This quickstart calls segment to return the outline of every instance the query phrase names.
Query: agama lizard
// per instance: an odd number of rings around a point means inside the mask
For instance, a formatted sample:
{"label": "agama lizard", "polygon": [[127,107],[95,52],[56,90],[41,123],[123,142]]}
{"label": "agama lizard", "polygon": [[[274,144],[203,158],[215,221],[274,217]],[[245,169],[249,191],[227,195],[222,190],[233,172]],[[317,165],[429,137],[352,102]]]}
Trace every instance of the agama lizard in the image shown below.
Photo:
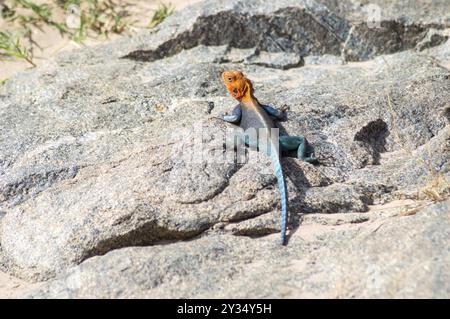
{"label": "agama lizard", "polygon": [[[255,97],[252,82],[239,71],[227,71],[222,74],[223,80],[228,90],[231,94],[239,103],[233,110],[231,115],[225,115],[220,118],[230,123],[238,124],[244,130],[251,128],[258,130],[276,128],[274,121],[284,118],[282,112],[270,106],[260,104]],[[281,196],[282,211],[281,234],[281,244],[286,245],[286,231],[288,215],[288,197],[285,179],[282,167],[280,161],[280,156],[278,151],[271,150],[278,150],[277,145],[270,145],[275,140],[269,139],[269,146],[263,151],[270,156],[274,167],[274,171],[278,181],[278,185]],[[307,148],[307,140],[301,136],[280,136],[278,140],[281,149],[287,151],[297,151],[297,157],[302,160],[309,162],[316,162],[317,158],[306,156]],[[244,135],[244,141],[246,145],[255,146],[259,146],[258,140],[258,136],[253,135]]]}

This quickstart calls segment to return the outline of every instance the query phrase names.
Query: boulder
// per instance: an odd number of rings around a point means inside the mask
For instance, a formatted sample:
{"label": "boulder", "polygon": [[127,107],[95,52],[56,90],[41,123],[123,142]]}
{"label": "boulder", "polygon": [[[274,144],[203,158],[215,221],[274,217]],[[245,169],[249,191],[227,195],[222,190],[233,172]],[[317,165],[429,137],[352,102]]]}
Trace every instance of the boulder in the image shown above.
{"label": "boulder", "polygon": [[[124,296],[206,296],[216,286],[215,296],[384,296],[444,296],[448,289],[446,282],[417,276],[422,262],[428,260],[429,278],[441,278],[449,237],[438,221],[446,204],[442,203],[449,195],[450,111],[450,74],[449,9],[447,4],[423,1],[420,8],[430,8],[440,14],[426,19],[412,9],[403,14],[389,0],[374,1],[384,12],[379,26],[360,17],[360,10],[350,2],[233,0],[225,2],[216,0],[201,2],[171,16],[156,28],[95,47],[62,53],[39,68],[18,74],[0,87],[0,268],[27,281],[44,281],[59,277],[35,296]],[[269,160],[249,149],[247,162],[241,161],[223,147],[233,126],[216,118],[236,105],[220,80],[221,71],[240,68],[253,82],[260,102],[287,109],[286,120],[280,123],[281,134],[306,136],[320,164],[314,166],[291,157],[283,158],[289,193],[291,239],[288,248],[279,247],[280,211],[279,194]],[[366,238],[358,238],[377,215],[369,207],[407,198],[427,207],[418,216],[383,219],[382,233]],[[307,241],[302,232],[304,218],[319,227],[324,220],[335,220],[344,213],[349,228],[321,228],[321,235]],[[390,235],[396,243],[394,258],[385,269],[370,268],[370,260],[380,267],[389,257],[375,247],[387,247]],[[423,226],[435,230],[441,254],[429,248]],[[117,277],[122,257],[129,274],[121,281],[100,283],[101,279]],[[359,282],[373,271],[375,282],[365,291]],[[273,282],[259,283],[262,274],[280,283],[280,291],[270,291]],[[315,276],[311,266],[320,257],[327,261],[320,264],[323,276]],[[288,285],[288,272],[282,270],[285,263],[297,274],[297,281]],[[199,281],[193,269],[209,269],[209,277]],[[174,264],[173,272],[164,277],[163,263]],[[177,260],[187,261],[184,269],[175,266]],[[401,229],[407,226],[414,238]],[[246,255],[253,266],[246,267]],[[198,285],[190,294],[187,287]]]}
{"label": "boulder", "polygon": [[450,293],[450,258],[448,240],[450,233],[450,201],[428,206],[409,216],[403,216],[385,212],[368,220],[348,221],[335,225],[332,218],[324,218],[329,223],[310,223],[301,227],[287,247],[279,247],[273,235],[262,239],[253,239],[228,235],[207,236],[193,241],[148,247],[131,247],[112,251],[103,256],[94,257],[71,269],[64,275],[26,296],[32,298],[312,298],[447,298]]}

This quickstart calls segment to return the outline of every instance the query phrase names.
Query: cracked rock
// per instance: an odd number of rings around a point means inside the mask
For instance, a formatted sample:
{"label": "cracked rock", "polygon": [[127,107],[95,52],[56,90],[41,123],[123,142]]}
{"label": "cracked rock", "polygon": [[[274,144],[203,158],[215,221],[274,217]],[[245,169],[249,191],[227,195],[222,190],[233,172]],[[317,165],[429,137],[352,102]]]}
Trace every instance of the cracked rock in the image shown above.
{"label": "cracked rock", "polygon": [[152,247],[136,247],[120,249],[99,257],[95,257],[70,270],[63,276],[46,284],[28,296],[32,298],[236,298],[305,298],[313,296],[324,298],[352,298],[358,296],[365,298],[418,298],[445,298],[450,294],[449,276],[450,258],[448,253],[449,223],[449,202],[426,207],[413,216],[391,218],[392,222],[384,220],[335,226],[325,225],[305,225],[285,250],[276,245],[272,236],[258,240],[227,235],[217,235],[189,242]]}
{"label": "cracked rock", "polygon": [[[209,0],[176,13],[154,29],[98,46],[62,53],[39,68],[18,74],[0,87],[0,213],[1,269],[30,281],[56,279],[32,296],[109,297],[199,297],[204,296],[281,297],[285,296],[372,297],[426,297],[449,296],[446,275],[448,238],[443,200],[448,197],[449,159],[450,41],[431,34],[445,35],[449,26],[448,3],[423,1],[417,6],[437,14],[426,19],[413,8],[400,12],[407,1],[372,0],[384,10],[380,28],[372,28],[361,16],[354,1],[327,1]],[[241,69],[253,82],[259,102],[286,110],[286,120],[279,123],[281,134],[305,136],[319,162],[316,166],[291,158],[283,159],[289,193],[290,219],[290,243],[286,249],[278,246],[280,210],[279,193],[268,157],[243,163],[233,156],[224,161],[224,135],[234,127],[216,118],[232,109],[236,102],[229,95],[219,77],[225,69]],[[413,200],[443,201],[409,216],[384,219],[370,211],[370,205],[406,198]],[[336,214],[351,214],[336,221],[324,216]],[[368,217],[353,220],[351,213]],[[210,160],[189,158],[201,154]],[[258,159],[250,149],[247,158]]]}

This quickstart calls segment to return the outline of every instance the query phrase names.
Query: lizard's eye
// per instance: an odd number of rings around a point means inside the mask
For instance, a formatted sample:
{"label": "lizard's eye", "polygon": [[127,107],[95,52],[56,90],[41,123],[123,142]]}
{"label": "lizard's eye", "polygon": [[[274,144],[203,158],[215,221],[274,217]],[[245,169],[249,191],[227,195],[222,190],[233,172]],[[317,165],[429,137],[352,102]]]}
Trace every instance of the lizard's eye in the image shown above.
{"label": "lizard's eye", "polygon": [[228,77],[228,81],[231,82],[232,81],[232,77]]}
{"label": "lizard's eye", "polygon": [[236,87],[233,91],[234,93],[238,93],[238,89]]}

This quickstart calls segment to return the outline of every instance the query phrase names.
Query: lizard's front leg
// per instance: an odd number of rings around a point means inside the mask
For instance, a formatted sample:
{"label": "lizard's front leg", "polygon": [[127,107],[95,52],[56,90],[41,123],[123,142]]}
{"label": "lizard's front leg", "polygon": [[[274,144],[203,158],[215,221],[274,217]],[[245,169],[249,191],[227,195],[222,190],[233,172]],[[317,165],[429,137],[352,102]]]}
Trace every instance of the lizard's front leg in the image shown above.
{"label": "lizard's front leg", "polygon": [[308,143],[305,137],[301,136],[280,136],[279,140],[281,149],[287,151],[293,151],[297,150],[297,158],[307,162],[310,163],[315,163],[319,160],[315,157],[311,156],[307,157],[307,149]]}
{"label": "lizard's front leg", "polygon": [[261,106],[269,116],[276,120],[281,120],[285,118],[285,116],[284,112],[273,107],[268,105],[264,105],[260,104]]}
{"label": "lizard's front leg", "polygon": [[239,123],[240,120],[242,115],[242,110],[240,104],[239,104],[234,107],[234,108],[231,115],[222,115],[220,118],[225,121],[231,123],[235,124]]}
{"label": "lizard's front leg", "polygon": [[[240,122],[242,114],[242,109],[240,103],[233,108],[232,114],[227,115],[229,114],[222,115],[218,118],[230,123],[235,124],[237,124]],[[248,146],[252,145],[250,137],[243,132],[241,132],[237,130],[236,129],[233,133],[233,145],[239,147],[239,145],[244,144]]]}

